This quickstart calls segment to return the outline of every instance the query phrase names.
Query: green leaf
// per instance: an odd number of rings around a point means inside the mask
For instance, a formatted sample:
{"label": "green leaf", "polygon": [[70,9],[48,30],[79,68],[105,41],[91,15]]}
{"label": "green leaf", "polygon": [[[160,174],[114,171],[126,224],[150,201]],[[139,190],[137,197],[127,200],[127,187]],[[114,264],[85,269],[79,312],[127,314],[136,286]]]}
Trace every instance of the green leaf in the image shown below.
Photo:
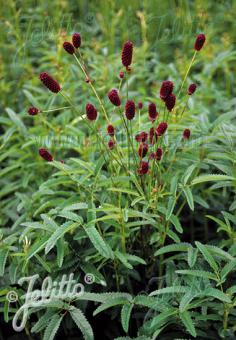
{"label": "green leaf", "polygon": [[126,304],[122,307],[121,312],[121,320],[122,326],[125,332],[128,333],[129,323],[130,318],[133,306],[133,304]]}
{"label": "green leaf", "polygon": [[236,267],[236,260],[234,260],[230,262],[225,265],[221,271],[221,279],[224,280],[229,273]]}
{"label": "green leaf", "polygon": [[181,294],[186,293],[189,289],[188,287],[182,286],[170,286],[172,287],[167,287],[159,289],[150,293],[149,296],[152,296],[164,294]]}
{"label": "green leaf", "polygon": [[179,314],[182,321],[188,332],[194,337],[196,337],[197,336],[195,328],[189,312],[187,311],[185,311]]}
{"label": "green leaf", "polygon": [[178,177],[176,176],[174,176],[171,181],[171,185],[170,189],[171,195],[168,201],[166,215],[166,220],[168,221],[170,218],[175,206],[176,200],[176,194],[178,182]]}
{"label": "green leaf", "polygon": [[154,253],[154,256],[158,256],[169,252],[176,252],[188,251],[188,248],[191,247],[191,244],[187,243],[177,243],[179,244],[174,244],[165,246],[161,248]]}
{"label": "green leaf", "polygon": [[194,247],[189,247],[188,250],[188,256],[187,258],[188,264],[191,268],[195,265],[197,258],[198,253],[198,249],[192,248]]}
{"label": "green leaf", "polygon": [[46,236],[42,237],[38,240],[30,247],[28,252],[27,255],[26,260],[28,260],[42,249],[43,249],[45,245],[48,241],[49,237],[48,235],[44,235]]}
{"label": "green leaf", "polygon": [[48,240],[47,244],[45,248],[45,254],[48,254],[50,251],[55,245],[60,238],[64,236],[64,234],[68,232],[72,229],[78,226],[79,225],[77,222],[73,223],[72,222],[68,222],[59,227],[58,228],[50,237]]}
{"label": "green leaf", "polygon": [[208,263],[212,269],[216,272],[218,271],[218,266],[216,262],[213,257],[204,245],[197,241],[195,243],[197,247],[202,254],[204,258]]}
{"label": "green leaf", "polygon": [[48,309],[45,314],[41,317],[39,319],[34,325],[31,329],[31,332],[36,333],[37,333],[43,330],[48,324],[48,320],[55,314],[55,310],[51,309]]}
{"label": "green leaf", "polygon": [[85,340],[93,340],[94,338],[93,330],[92,329],[89,323],[83,313],[78,309],[74,307],[71,307],[71,309],[69,311],[72,318],[76,324],[77,326],[81,331],[83,335]]}
{"label": "green leaf", "polygon": [[5,269],[5,267],[9,251],[9,249],[5,248],[7,249],[1,249],[0,252],[0,277],[4,275]]}
{"label": "green leaf", "polygon": [[100,254],[104,257],[113,259],[114,257],[113,251],[112,250],[108,244],[104,240],[98,232],[94,226],[89,226],[87,227],[85,226],[83,227],[88,237],[93,245]]}
{"label": "green leaf", "polygon": [[218,280],[214,273],[208,272],[209,271],[197,270],[176,270],[175,272],[179,274],[195,276],[204,278],[213,280],[217,281]]}
{"label": "green leaf", "polygon": [[187,184],[188,180],[197,166],[197,164],[192,164],[192,165],[188,167],[184,174],[182,178],[184,186]]}
{"label": "green leaf", "polygon": [[213,297],[219,300],[224,302],[231,303],[231,301],[229,297],[220,290],[210,287],[211,288],[207,288],[203,293],[204,295]]}
{"label": "green leaf", "polygon": [[194,211],[194,202],[192,193],[190,188],[186,186],[187,187],[183,187],[182,189],[184,193],[187,200],[189,206],[192,211]]}
{"label": "green leaf", "polygon": [[207,175],[203,175],[199,176],[192,180],[191,185],[194,185],[206,182],[213,181],[221,181],[230,180],[234,180],[234,177],[225,175],[215,174],[205,174]]}
{"label": "green leaf", "polygon": [[54,314],[52,318],[50,320],[46,329],[45,330],[43,340],[53,340],[60,326],[60,324],[62,320],[63,316],[57,315],[59,314]]}

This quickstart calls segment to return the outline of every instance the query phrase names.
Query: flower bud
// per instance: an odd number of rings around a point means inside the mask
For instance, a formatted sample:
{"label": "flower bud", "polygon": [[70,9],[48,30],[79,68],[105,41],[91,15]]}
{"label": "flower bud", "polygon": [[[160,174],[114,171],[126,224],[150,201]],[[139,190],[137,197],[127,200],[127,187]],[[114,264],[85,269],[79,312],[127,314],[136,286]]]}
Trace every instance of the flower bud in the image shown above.
{"label": "flower bud", "polygon": [[129,67],[132,62],[133,47],[133,43],[130,41],[128,41],[124,43],[121,56],[122,64],[127,68]]}
{"label": "flower bud", "polygon": [[39,151],[39,155],[45,160],[49,162],[53,161],[53,156],[44,148],[40,148]]}
{"label": "flower bud", "polygon": [[112,104],[116,106],[120,106],[121,105],[121,101],[117,90],[115,89],[113,89],[108,92],[108,97]]}
{"label": "flower bud", "polygon": [[168,109],[169,112],[171,112],[174,107],[176,102],[176,98],[174,94],[172,92],[165,100],[165,104],[167,109]]}
{"label": "flower bud", "polygon": [[141,161],[139,166],[138,173],[139,175],[143,175],[148,173],[149,167],[149,163],[145,161]]}
{"label": "flower bud", "polygon": [[39,113],[39,109],[35,107],[30,107],[28,110],[29,115],[32,115],[33,116],[38,114]]}
{"label": "flower bud", "polygon": [[202,48],[205,42],[206,38],[204,34],[199,34],[196,39],[195,43],[194,48],[196,51],[200,51]]}
{"label": "flower bud", "polygon": [[58,82],[49,75],[48,73],[44,72],[40,74],[39,78],[42,82],[50,91],[54,93],[58,93],[61,89],[61,88]]}
{"label": "flower bud", "polygon": [[86,111],[87,119],[91,121],[92,121],[96,120],[97,116],[97,111],[95,107],[94,108],[93,104],[89,103],[86,106]]}
{"label": "flower bud", "polygon": [[155,121],[158,115],[158,113],[156,109],[156,105],[154,103],[150,103],[148,107],[148,110],[149,118],[151,121]]}
{"label": "flower bud", "polygon": [[113,125],[109,124],[107,127],[107,131],[108,135],[113,136],[114,136],[115,132],[115,129]]}
{"label": "flower bud", "polygon": [[162,136],[166,131],[168,127],[168,124],[165,122],[161,122],[156,129],[156,132],[158,136]]}
{"label": "flower bud", "polygon": [[75,48],[79,48],[81,45],[81,37],[79,33],[74,33],[72,36],[72,41],[73,45]]}
{"label": "flower bud", "polygon": [[197,85],[193,83],[194,84],[190,84],[188,90],[188,95],[191,95],[196,91]]}
{"label": "flower bud", "polygon": [[145,143],[141,143],[139,146],[138,153],[140,158],[144,158],[147,154],[148,150],[148,145]]}
{"label": "flower bud", "polygon": [[132,120],[134,118],[135,114],[135,105],[134,101],[130,100],[127,100],[125,107],[125,115],[128,120]]}
{"label": "flower bud", "polygon": [[173,89],[174,86],[172,81],[166,80],[168,81],[163,81],[162,84],[160,91],[160,97],[163,101],[164,100],[172,93]]}
{"label": "flower bud", "polygon": [[72,55],[73,53],[74,55],[75,51],[73,45],[69,42],[64,42],[63,45],[64,50],[68,53]]}

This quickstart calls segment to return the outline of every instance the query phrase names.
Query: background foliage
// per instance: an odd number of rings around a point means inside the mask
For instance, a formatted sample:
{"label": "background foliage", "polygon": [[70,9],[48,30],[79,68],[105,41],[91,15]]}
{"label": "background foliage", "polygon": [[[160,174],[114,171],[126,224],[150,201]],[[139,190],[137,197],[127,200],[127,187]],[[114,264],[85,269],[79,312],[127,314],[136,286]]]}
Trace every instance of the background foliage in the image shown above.
{"label": "background foliage", "polygon": [[[61,322],[59,333],[69,339],[82,337],[74,324],[80,328],[88,339],[92,338],[90,329],[80,313],[84,313],[92,326],[95,338],[112,339],[128,336],[141,339],[172,339],[176,337],[223,338],[233,339],[235,335],[235,247],[235,180],[221,177],[199,178],[203,174],[225,175],[235,178],[235,88],[234,84],[235,64],[235,1],[76,1],[10,1],[2,10],[0,20],[0,91],[1,95],[0,178],[1,239],[0,258],[1,339],[42,338],[49,339]],[[130,38],[135,44],[134,70],[130,78],[130,96],[145,103],[156,99],[162,80],[171,79],[179,86],[192,56],[192,46],[196,34],[203,31],[207,37],[207,42],[189,76],[188,82],[197,82],[199,89],[189,103],[191,112],[177,128],[180,133],[184,127],[191,127],[192,142],[179,151],[179,157],[165,178],[168,194],[155,213],[143,202],[133,179],[130,193],[124,192],[129,188],[130,178],[118,178],[117,182],[122,191],[119,210],[115,203],[118,196],[109,179],[107,170],[93,147],[95,138],[88,138],[86,131],[71,109],[47,114],[47,123],[39,117],[28,117],[27,110],[31,104],[44,109],[64,105],[62,99],[51,95],[39,84],[38,73],[47,71],[55,76],[82,110],[91,97],[83,79],[78,80],[78,68],[61,47],[74,31],[80,31],[83,41],[83,52],[99,93],[104,97],[109,89],[119,84],[120,54],[122,43]],[[69,271],[75,271],[79,281],[83,280],[84,273],[91,272],[96,276],[96,284],[85,288],[92,291],[75,305],[53,307],[34,313],[27,324],[25,332],[15,335],[10,321],[14,311],[5,298],[7,290],[18,289],[16,282],[20,277],[37,273],[44,277],[49,274],[56,278]],[[37,149],[42,146],[49,147],[58,161],[65,160],[65,168],[58,162],[50,166],[39,158]],[[172,178],[178,171],[180,175],[177,185],[180,198],[171,212],[169,199],[174,192]],[[173,214],[168,233],[159,220],[160,216],[166,220]],[[123,240],[119,230],[119,224],[125,229],[126,249],[119,247]],[[99,329],[100,322],[106,322],[107,326],[103,333]],[[70,312],[63,318],[61,312],[64,308]],[[100,314],[92,316],[96,308]],[[106,292],[117,292],[107,297]]]}

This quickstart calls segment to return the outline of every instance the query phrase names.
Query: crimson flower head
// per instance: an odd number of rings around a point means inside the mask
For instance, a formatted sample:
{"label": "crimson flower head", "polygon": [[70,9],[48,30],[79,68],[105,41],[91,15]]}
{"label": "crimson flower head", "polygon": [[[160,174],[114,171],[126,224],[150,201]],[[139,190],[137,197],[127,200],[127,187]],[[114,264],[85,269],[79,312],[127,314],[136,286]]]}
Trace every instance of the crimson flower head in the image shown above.
{"label": "crimson flower head", "polygon": [[176,97],[172,92],[165,100],[165,104],[167,109],[168,109],[169,112],[171,112],[175,105],[176,101]]}
{"label": "crimson flower head", "polygon": [[143,131],[144,132],[141,132],[135,136],[136,141],[139,142],[145,142],[147,140],[148,134],[147,133]]}
{"label": "crimson flower head", "polygon": [[113,89],[108,92],[108,97],[112,104],[116,106],[120,106],[121,105],[121,101],[117,90],[115,89]]}
{"label": "crimson flower head", "polygon": [[72,41],[73,45],[75,48],[79,48],[81,45],[81,37],[79,33],[74,33],[72,36]]}
{"label": "crimson flower head", "polygon": [[125,115],[128,120],[132,120],[134,118],[135,114],[135,104],[133,100],[127,100],[125,107]]}
{"label": "crimson flower head", "polygon": [[159,161],[161,160],[163,153],[162,149],[161,148],[157,148],[155,156],[155,159]]}
{"label": "crimson flower head", "polygon": [[199,34],[196,39],[195,43],[194,48],[196,51],[200,51],[202,48],[205,42],[206,38],[204,34]]}
{"label": "crimson flower head", "polygon": [[121,71],[119,75],[120,79],[123,79],[124,77],[124,72]]}
{"label": "crimson flower head", "polygon": [[124,43],[121,56],[122,64],[127,68],[131,65],[132,61],[133,47],[133,43],[130,41],[128,41]]}
{"label": "crimson flower head", "polygon": [[95,107],[94,108],[93,104],[89,103],[86,106],[86,113],[88,120],[92,121],[96,120],[97,116],[97,111]]}
{"label": "crimson flower head", "polygon": [[188,90],[188,95],[191,95],[196,91],[197,85],[193,83],[194,84],[190,84]]}
{"label": "crimson flower head", "polygon": [[61,88],[58,82],[50,76],[47,72],[44,72],[40,74],[39,78],[42,82],[50,91],[54,93],[58,93],[61,89]]}
{"label": "crimson flower head", "polygon": [[143,158],[147,155],[148,149],[149,148],[147,144],[145,143],[141,143],[139,146],[138,153],[140,158]]}
{"label": "crimson flower head", "polygon": [[29,115],[32,115],[33,116],[38,114],[39,113],[39,109],[35,107],[30,107],[28,110]]}
{"label": "crimson flower head", "polygon": [[163,81],[162,84],[160,91],[160,97],[163,101],[164,100],[172,93],[173,89],[174,86],[172,81],[166,80],[168,81]]}
{"label": "crimson flower head", "polygon": [[115,129],[113,125],[109,124],[107,127],[107,131],[108,135],[113,136],[114,136],[115,132]]}
{"label": "crimson flower head", "polygon": [[149,163],[145,161],[141,161],[139,166],[138,173],[139,175],[143,175],[148,173],[149,167]]}
{"label": "crimson flower head", "polygon": [[168,124],[165,122],[161,122],[156,129],[156,132],[158,136],[162,136],[166,131],[168,127]]}
{"label": "crimson flower head", "polygon": [[49,162],[53,161],[53,156],[44,148],[40,148],[39,151],[39,155],[45,160]]}
{"label": "crimson flower head", "polygon": [[149,131],[149,138],[150,144],[155,144],[157,141],[158,137],[157,133],[154,128],[155,127],[151,127]]}
{"label": "crimson flower head", "polygon": [[108,143],[108,147],[111,151],[114,147],[115,145],[115,143],[111,138]]}
{"label": "crimson flower head", "polygon": [[183,132],[183,138],[185,139],[189,139],[191,134],[191,132],[187,127]]}
{"label": "crimson flower head", "polygon": [[74,54],[75,52],[73,45],[69,42],[64,42],[63,45],[64,50],[68,53],[70,54]]}
{"label": "crimson flower head", "polygon": [[150,103],[148,107],[148,111],[149,117],[151,121],[155,121],[158,115],[158,113],[156,109],[156,105],[154,103]]}
{"label": "crimson flower head", "polygon": [[138,109],[142,110],[141,109],[143,108],[143,104],[144,103],[140,102],[138,104]]}

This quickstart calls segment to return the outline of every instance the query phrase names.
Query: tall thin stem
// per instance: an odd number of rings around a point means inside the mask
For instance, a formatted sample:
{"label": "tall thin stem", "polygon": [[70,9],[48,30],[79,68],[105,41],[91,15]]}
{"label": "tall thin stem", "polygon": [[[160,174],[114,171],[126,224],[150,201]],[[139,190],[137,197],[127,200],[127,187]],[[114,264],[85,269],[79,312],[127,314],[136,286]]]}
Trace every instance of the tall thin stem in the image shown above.
{"label": "tall thin stem", "polygon": [[190,70],[194,62],[197,52],[198,51],[195,51],[192,58],[188,68],[186,72],[183,80],[179,91],[177,97],[178,98],[180,94],[186,80]]}

